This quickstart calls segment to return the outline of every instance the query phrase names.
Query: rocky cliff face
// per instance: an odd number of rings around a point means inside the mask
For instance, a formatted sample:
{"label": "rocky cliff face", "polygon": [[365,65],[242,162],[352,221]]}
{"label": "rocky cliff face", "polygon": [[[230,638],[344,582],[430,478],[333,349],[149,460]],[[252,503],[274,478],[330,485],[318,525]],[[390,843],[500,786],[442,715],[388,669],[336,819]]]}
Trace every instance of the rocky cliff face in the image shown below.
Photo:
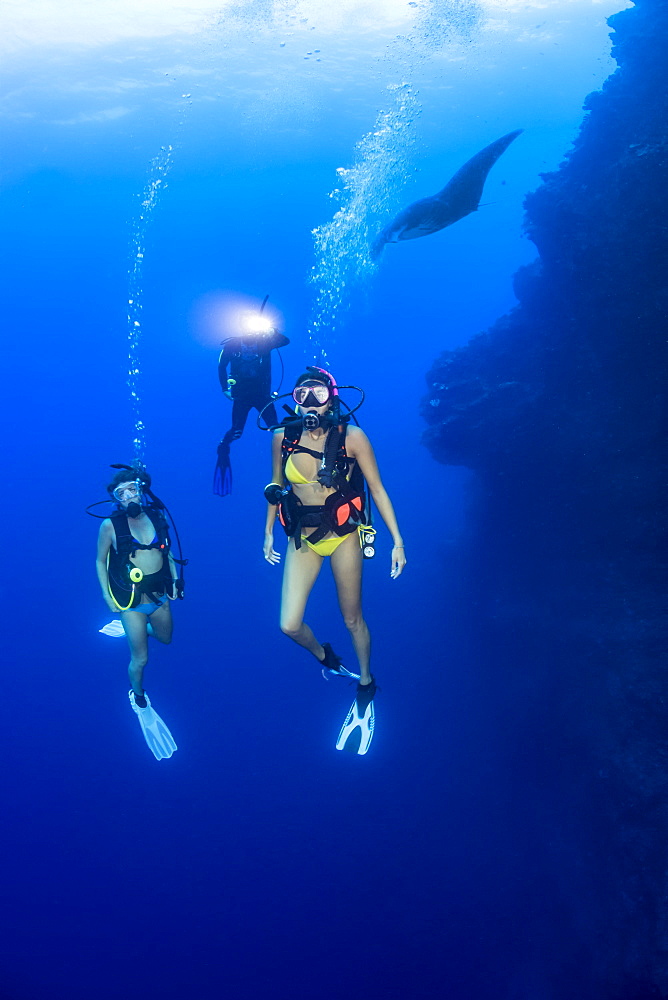
{"label": "rocky cliff face", "polygon": [[[526,226],[540,259],[515,275],[518,307],[462,349],[442,354],[428,373],[423,412],[426,422],[425,442],[437,461],[471,467],[478,475],[471,585],[487,658],[503,647],[506,671],[497,682],[501,700],[509,683],[517,699],[525,697],[521,678],[531,676],[532,720],[516,717],[518,748],[548,730],[551,743],[541,738],[541,792],[565,821],[555,839],[567,840],[576,857],[578,897],[568,901],[572,954],[546,954],[557,998],[581,996],[568,987],[568,962],[587,968],[582,984],[594,997],[624,1000],[668,996],[668,668],[659,660],[665,638],[661,541],[666,535],[661,493],[666,471],[665,402],[668,298],[668,6],[664,0],[637,0],[636,6],[610,18],[617,71],[586,103],[587,116],[568,159],[526,200]],[[565,859],[556,847],[551,857],[556,872]],[[541,648],[546,649],[545,666],[535,667]]]}

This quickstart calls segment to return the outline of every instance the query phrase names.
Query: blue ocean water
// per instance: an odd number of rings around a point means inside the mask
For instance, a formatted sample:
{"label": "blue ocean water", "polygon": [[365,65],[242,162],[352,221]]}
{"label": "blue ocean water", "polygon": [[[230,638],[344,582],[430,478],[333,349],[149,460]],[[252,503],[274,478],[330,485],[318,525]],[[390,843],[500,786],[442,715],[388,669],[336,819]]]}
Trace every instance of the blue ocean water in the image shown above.
{"label": "blue ocean water", "polygon": [[[543,832],[527,825],[508,766],[503,717],[485,691],[463,579],[472,480],[467,469],[438,466],[420,443],[424,375],[438,352],[463,344],[515,305],[511,275],[536,255],[522,231],[522,199],[562,160],[583,118],[582,102],[614,70],[605,18],[625,5],[620,1],[344,2],[181,3],[29,3],[5,5],[2,199],[5,445],[4,697],[2,701],[5,882],[0,998],[8,1000],[145,998],[431,998],[551,998],[538,925],[557,952],[573,932],[562,916],[575,858],[555,872],[540,847],[553,825],[546,805]],[[365,566],[365,611],[373,634],[373,664],[380,686],[375,743],[364,758],[335,753],[334,742],[353,693],[344,681],[324,682],[308,657],[277,630],[281,571],[262,560],[263,487],[270,477],[269,439],[250,425],[233,450],[234,492],[222,500],[210,491],[215,449],[231,417],[217,383],[215,305],[234,296],[261,301],[267,293],[287,336],[284,391],[306,363],[323,354],[340,382],[362,385],[368,395],[359,419],[372,440],[406,540],[408,567],[400,580],[390,581],[390,538],[381,526],[378,557]],[[104,496],[109,464],[133,459],[139,418],[141,448],[158,493],[174,513],[188,558],[187,599],[176,607],[174,643],[152,650],[145,685],[180,746],[170,761],[155,762],[127,705],[125,642],[97,632],[109,618],[94,576],[95,527],[83,508]],[[480,211],[435,236],[386,248],[377,268],[364,259],[365,242],[403,205],[437,191],[477,150],[517,127],[525,130],[491,171]],[[327,570],[310,600],[307,618],[319,636],[352,655]],[[128,347],[142,370],[128,382]]]}

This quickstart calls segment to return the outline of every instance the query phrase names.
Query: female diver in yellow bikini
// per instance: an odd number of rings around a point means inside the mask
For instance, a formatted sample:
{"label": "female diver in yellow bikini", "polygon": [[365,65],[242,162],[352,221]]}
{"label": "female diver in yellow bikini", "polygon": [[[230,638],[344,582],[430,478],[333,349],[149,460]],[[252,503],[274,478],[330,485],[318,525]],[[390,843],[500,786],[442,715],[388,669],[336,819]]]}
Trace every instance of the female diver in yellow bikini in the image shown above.
{"label": "female diver in yellow bikini", "polygon": [[[359,681],[356,700],[358,720],[352,719],[350,724],[368,719],[376,689],[375,680],[370,671],[370,633],[363,616],[361,601],[362,553],[360,530],[365,520],[364,480],[393,539],[390,576],[396,580],[406,565],[404,546],[390,498],[383,486],[371,443],[360,427],[349,426],[345,417],[340,415],[338,390],[334,377],[322,369],[311,368],[298,379],[293,393],[297,416],[275,432],[272,444],[272,483],[266,489],[268,504],[264,548],[265,559],[271,564],[280,563],[280,555],[273,547],[273,529],[277,512],[289,538],[283,579],[280,630],[314,655],[323,668],[323,673],[356,676],[346,669],[329,644],[320,642],[303,619],[306,604],[326,556],[330,557],[341,613],[350,633],[359,665]],[[365,753],[373,731],[373,720],[365,727],[352,738],[356,753]]]}

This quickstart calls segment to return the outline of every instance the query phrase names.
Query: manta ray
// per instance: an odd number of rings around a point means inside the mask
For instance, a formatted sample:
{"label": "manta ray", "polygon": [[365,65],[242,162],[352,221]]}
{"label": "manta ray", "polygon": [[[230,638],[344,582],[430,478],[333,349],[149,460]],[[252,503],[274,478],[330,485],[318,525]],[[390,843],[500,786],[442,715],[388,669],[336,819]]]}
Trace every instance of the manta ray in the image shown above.
{"label": "manta ray", "polygon": [[433,196],[416,201],[398,214],[382,231],[373,243],[370,253],[372,261],[379,256],[385,244],[414,239],[435,233],[463,218],[478,209],[487,175],[494,164],[514,139],[522,133],[524,129],[518,129],[503,136],[480,151],[463,165],[440,192]]}

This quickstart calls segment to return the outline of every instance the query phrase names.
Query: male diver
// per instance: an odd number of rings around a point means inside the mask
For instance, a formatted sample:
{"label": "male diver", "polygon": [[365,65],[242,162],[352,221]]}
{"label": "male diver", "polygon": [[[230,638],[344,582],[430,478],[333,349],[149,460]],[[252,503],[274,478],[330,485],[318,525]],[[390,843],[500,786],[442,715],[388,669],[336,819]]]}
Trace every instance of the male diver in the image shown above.
{"label": "male diver", "polygon": [[[281,631],[316,657],[325,677],[336,675],[359,678],[355,700],[339,734],[336,748],[365,755],[373,737],[376,684],[370,669],[370,633],[362,612],[361,591],[364,534],[370,530],[364,481],[392,537],[391,578],[397,579],[406,565],[404,546],[390,499],[382,483],[371,442],[359,427],[350,425],[340,408],[339,388],[331,373],[312,366],[298,379],[292,394],[296,407],[295,415],[276,427],[272,443],[272,483],[264,490],[268,503],[264,547],[264,558],[271,564],[280,563],[280,555],[273,547],[273,530],[277,512],[288,537],[281,601]],[[326,557],[330,559],[341,613],[352,640],[359,665],[359,676],[346,668],[329,643],[321,643],[303,620],[306,604]]]}
{"label": "male diver", "polygon": [[[232,337],[224,341],[218,364],[218,376],[224,395],[233,402],[232,415],[232,425],[223,438],[218,448],[213,488],[215,495],[226,496],[232,491],[232,474],[230,460],[230,444],[241,437],[251,409],[265,410],[270,423],[275,424],[278,420],[272,403],[271,376],[271,352],[289,344],[290,340],[274,328],[267,325],[265,329],[253,329],[248,333]],[[267,322],[257,316],[257,326]]]}
{"label": "male diver", "polygon": [[138,718],[147,744],[157,759],[169,758],[177,748],[170,731],[155,711],[143,687],[144,670],[148,660],[148,641],[149,635],[165,645],[171,643],[173,629],[170,601],[182,596],[183,582],[179,577],[171,550],[171,543],[163,504],[150,491],[151,479],[145,469],[123,465],[114,476],[107,489],[116,506],[110,517],[103,520],[99,531],[96,566],[103,597],[110,610],[120,616],[131,654],[128,672],[131,688],[129,696],[131,706]]}

